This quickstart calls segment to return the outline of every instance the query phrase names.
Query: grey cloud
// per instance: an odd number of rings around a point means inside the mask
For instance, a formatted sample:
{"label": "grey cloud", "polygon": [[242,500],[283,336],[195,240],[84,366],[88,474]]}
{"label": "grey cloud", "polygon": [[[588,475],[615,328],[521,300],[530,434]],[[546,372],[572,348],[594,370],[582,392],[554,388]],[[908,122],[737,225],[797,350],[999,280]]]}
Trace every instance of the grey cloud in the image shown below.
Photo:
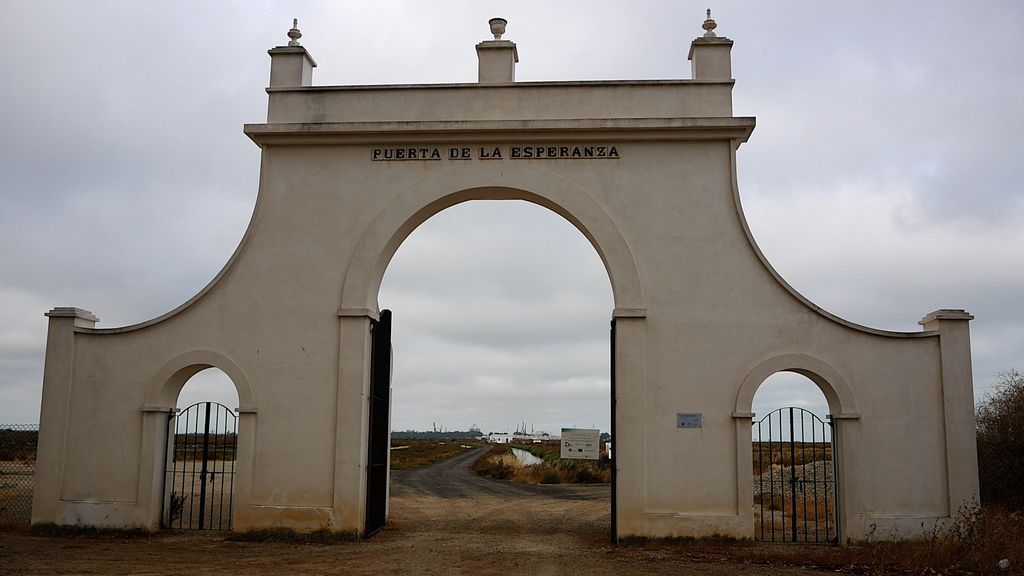
{"label": "grey cloud", "polygon": [[[180,305],[210,280],[233,252],[248,222],[258,185],[259,151],[241,132],[241,125],[265,118],[268,48],[281,43],[292,17],[299,17],[304,42],[319,62],[317,84],[467,82],[475,80],[475,43],[486,38],[486,20],[498,11],[510,21],[508,37],[520,44],[519,80],[688,77],[687,41],[698,34],[704,8],[664,0],[644,3],[526,1],[497,5],[461,0],[441,9],[417,1],[366,5],[314,1],[285,7],[249,2],[167,4],[38,2],[12,4],[4,14],[29,36],[0,52],[0,71],[8,81],[0,97],[5,116],[0,149],[0,421],[34,421],[38,414],[46,309],[59,304],[92,308],[108,326],[142,321]],[[740,186],[752,230],[771,261],[790,282],[819,305],[858,322],[896,330],[915,330],[918,317],[936,307],[966,307],[978,316],[972,328],[978,394],[1002,367],[1024,367],[1024,300],[1019,295],[1024,247],[1024,174],[1016,135],[1024,126],[1015,109],[1024,96],[1020,29],[1024,5],[954,3],[941,9],[922,1],[874,7],[805,1],[788,4],[725,0],[713,7],[721,34],[734,39],[735,113],[758,116],[758,129],[738,153]],[[607,277],[594,250],[578,232],[554,214],[509,205],[491,214],[487,204],[471,204],[432,218],[401,247],[384,281],[379,301],[396,311],[396,427],[428,425],[434,418],[451,426],[511,426],[525,418],[548,427],[607,423],[607,324],[612,301]],[[797,382],[763,387],[764,404],[809,402],[815,396]],[[218,389],[216,376],[195,380],[196,389]]]}

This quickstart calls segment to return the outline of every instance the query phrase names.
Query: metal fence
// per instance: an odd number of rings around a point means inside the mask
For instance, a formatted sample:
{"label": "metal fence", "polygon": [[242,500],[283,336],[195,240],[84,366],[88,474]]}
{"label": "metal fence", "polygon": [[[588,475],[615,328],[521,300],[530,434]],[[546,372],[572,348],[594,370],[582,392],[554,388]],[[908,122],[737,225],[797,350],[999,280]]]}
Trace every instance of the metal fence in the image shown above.
{"label": "metal fence", "polygon": [[38,425],[12,425],[0,424],[0,526],[27,525],[31,522],[32,497],[35,480]]}

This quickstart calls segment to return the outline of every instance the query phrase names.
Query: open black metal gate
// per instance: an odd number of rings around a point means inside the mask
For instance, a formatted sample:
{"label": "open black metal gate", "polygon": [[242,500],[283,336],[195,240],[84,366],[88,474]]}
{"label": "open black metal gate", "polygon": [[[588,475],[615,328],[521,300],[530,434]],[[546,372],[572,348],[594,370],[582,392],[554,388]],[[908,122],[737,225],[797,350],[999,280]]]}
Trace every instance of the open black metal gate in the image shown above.
{"label": "open black metal gate", "polygon": [[615,456],[621,448],[616,435],[616,320],[611,320],[610,335],[610,432],[612,441],[614,445],[610,458],[611,474],[611,491],[610,498],[611,502],[610,521],[611,527],[610,538],[612,545],[618,542],[617,534],[616,485],[617,475],[617,469]]}
{"label": "open black metal gate", "polygon": [[163,510],[161,524],[164,528],[209,530],[232,530],[233,521],[233,484],[237,451],[237,417],[232,410],[217,402],[199,402],[177,413],[171,413],[169,418]]}
{"label": "open black metal gate", "polygon": [[799,407],[786,407],[775,410],[753,424],[752,437],[753,441],[755,538],[762,541],[777,542],[805,542],[838,543],[838,518],[836,504],[836,481],[832,422],[823,420],[811,412]]}
{"label": "open black metal gate", "polygon": [[380,314],[380,320],[371,320],[371,379],[370,386],[366,507],[364,536],[369,537],[383,528],[387,519],[388,477],[388,468],[390,436],[390,394],[392,363],[391,335],[392,315],[390,310],[383,310]]}

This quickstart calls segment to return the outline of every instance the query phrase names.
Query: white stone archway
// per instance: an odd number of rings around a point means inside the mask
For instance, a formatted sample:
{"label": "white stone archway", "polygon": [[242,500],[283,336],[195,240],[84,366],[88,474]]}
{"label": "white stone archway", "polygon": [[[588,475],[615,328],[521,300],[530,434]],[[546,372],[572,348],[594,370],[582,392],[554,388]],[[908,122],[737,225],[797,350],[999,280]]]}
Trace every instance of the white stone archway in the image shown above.
{"label": "white stone archway", "polygon": [[[267,122],[244,127],[263,154],[258,202],[245,237],[227,265],[201,293],[168,314],[132,327],[97,329],[95,315],[73,307],[50,310],[33,522],[156,528],[159,424],[186,378],[206,366],[218,366],[236,383],[246,437],[236,529],[280,528],[362,533],[365,509],[371,323],[377,315],[377,292],[387,264],[404,238],[434,212],[471,199],[521,199],[547,207],[566,218],[587,237],[605,264],[614,294],[616,407],[617,537],[750,536],[750,402],[759,383],[779,369],[804,373],[821,387],[840,426],[845,484],[843,538],[860,539],[870,532],[912,536],[977,495],[968,313],[944,309],[925,316],[921,332],[895,333],[859,326],[820,309],[787,284],[760,253],[743,216],[736,179],[736,150],[753,133],[754,119],[732,115],[731,40],[704,36],[691,43],[692,80],[515,83],[513,43],[482,44],[480,83],[449,85],[377,86],[312,86],[313,59],[300,45],[273,48]],[[700,428],[678,427],[679,413],[702,413]],[[102,406],[105,419],[89,417]]]}

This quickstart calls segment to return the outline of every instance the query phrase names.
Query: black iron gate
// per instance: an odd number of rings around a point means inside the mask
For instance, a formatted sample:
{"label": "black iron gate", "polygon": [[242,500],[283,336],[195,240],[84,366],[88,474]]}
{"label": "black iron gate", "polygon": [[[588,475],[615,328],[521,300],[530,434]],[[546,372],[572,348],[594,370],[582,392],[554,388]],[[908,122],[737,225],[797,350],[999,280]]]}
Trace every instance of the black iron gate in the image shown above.
{"label": "black iron gate", "polygon": [[617,469],[615,456],[621,448],[616,435],[616,320],[611,320],[610,335],[610,429],[611,439],[614,444],[610,459],[611,473],[611,505],[610,520],[611,528],[610,539],[613,544],[617,543],[617,525],[616,492]]}
{"label": "black iron gate", "polygon": [[762,541],[777,542],[805,542],[838,543],[838,516],[836,506],[836,481],[832,422],[823,420],[811,412],[797,407],[787,407],[775,410],[753,424],[752,435],[753,445],[755,538]]}
{"label": "black iron gate", "polygon": [[169,417],[162,528],[210,530],[231,530],[233,523],[233,484],[237,451],[237,417],[232,410],[217,402],[199,402]]}
{"label": "black iron gate", "polygon": [[392,363],[391,337],[392,315],[390,310],[383,310],[380,314],[380,321],[371,320],[371,380],[370,384],[366,507],[364,536],[369,537],[384,527],[386,523],[390,424],[390,410],[389,406]]}

